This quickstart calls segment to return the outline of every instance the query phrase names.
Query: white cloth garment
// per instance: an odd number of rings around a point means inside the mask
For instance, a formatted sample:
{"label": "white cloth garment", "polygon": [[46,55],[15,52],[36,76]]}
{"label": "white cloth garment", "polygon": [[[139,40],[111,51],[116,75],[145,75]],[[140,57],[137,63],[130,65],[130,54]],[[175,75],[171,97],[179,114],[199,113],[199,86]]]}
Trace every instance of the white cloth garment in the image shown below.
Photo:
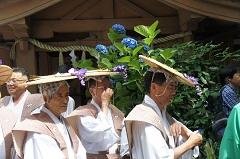
{"label": "white cloth garment", "polygon": [[[173,159],[174,157],[174,153],[173,149],[178,146],[184,142],[181,136],[180,135],[178,143],[179,144],[175,145],[173,136],[170,135],[169,128],[169,123],[167,120],[166,115],[166,111],[161,112],[157,105],[149,96],[145,95],[144,102],[149,106],[155,111],[156,111],[160,118],[162,118],[164,128],[166,132],[169,139],[169,143],[171,148],[169,148],[164,138],[161,133],[157,128],[152,125],[142,122],[134,122],[132,127],[133,139],[134,141],[132,149],[132,155],[133,159]],[[190,150],[184,154],[180,159],[191,159],[193,155],[198,156],[200,151],[196,151],[196,155],[195,153],[194,155],[192,150]],[[198,147],[195,148],[198,149]]]}
{"label": "white cloth garment", "polygon": [[5,143],[2,129],[1,124],[0,126],[0,159],[5,159],[6,155],[5,157],[6,154],[5,149]]}
{"label": "white cloth garment", "polygon": [[86,149],[87,153],[96,154],[100,151],[107,151],[111,154],[115,153],[116,150],[118,146],[117,143],[120,140],[118,135],[115,130],[114,127],[113,121],[110,109],[109,110],[107,115],[104,114],[101,110],[99,106],[92,100],[91,103],[93,105],[97,108],[98,111],[97,118],[95,118],[91,116],[80,117],[80,119],[78,122],[78,127],[80,138],[82,142],[82,143]]}
{"label": "white cloth garment", "polygon": [[[32,132],[28,132],[27,139],[24,148],[24,159],[62,159],[65,157],[64,156],[57,143],[54,139],[49,136],[42,134]],[[60,120],[52,113],[46,108],[43,106],[39,108],[38,108],[32,112],[32,114],[39,113],[41,112],[39,111],[43,111],[49,115],[56,125],[60,132],[63,137],[67,147],[68,157],[70,159],[74,159],[74,153],[73,149],[71,145],[71,141],[69,136],[68,131],[64,123],[60,122]],[[80,141],[79,142],[78,152],[77,155],[77,159],[86,159],[86,151]]]}
{"label": "white cloth garment", "polygon": [[67,110],[63,113],[62,114],[63,117],[66,117],[68,115],[74,110],[75,106],[75,102],[73,98],[69,96],[69,98],[67,106]]}
{"label": "white cloth garment", "polygon": [[13,98],[11,95],[9,102],[9,103],[6,108],[12,112],[14,112],[17,116],[18,122],[21,118],[22,112],[25,101],[27,97],[30,93],[27,89],[20,97],[19,102],[17,104],[13,102]]}

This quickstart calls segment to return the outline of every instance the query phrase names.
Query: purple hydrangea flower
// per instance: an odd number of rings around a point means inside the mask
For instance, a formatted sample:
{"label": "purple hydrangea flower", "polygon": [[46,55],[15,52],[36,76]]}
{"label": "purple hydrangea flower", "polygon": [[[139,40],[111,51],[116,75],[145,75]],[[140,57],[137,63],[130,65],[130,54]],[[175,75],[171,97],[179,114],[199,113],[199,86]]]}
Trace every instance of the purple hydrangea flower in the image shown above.
{"label": "purple hydrangea flower", "polygon": [[88,70],[84,68],[80,69],[72,68],[68,70],[68,74],[69,73],[73,75],[77,76],[80,81],[81,85],[85,86],[85,77],[84,77],[87,71]]}
{"label": "purple hydrangea flower", "polygon": [[125,27],[123,25],[119,24],[114,24],[112,27],[112,28],[116,33],[121,34],[125,34],[126,32]]}
{"label": "purple hydrangea flower", "polygon": [[123,76],[124,80],[126,80],[128,76],[127,75],[127,69],[125,65],[117,65],[119,66],[115,66],[112,70],[112,71],[121,73]]}
{"label": "purple hydrangea flower", "polygon": [[103,54],[108,54],[108,50],[106,46],[101,44],[96,45],[96,48],[95,49],[99,52]]}
{"label": "purple hydrangea flower", "polygon": [[127,47],[131,48],[132,49],[136,48],[138,44],[136,40],[132,38],[122,38],[124,39],[120,42],[123,44]]}

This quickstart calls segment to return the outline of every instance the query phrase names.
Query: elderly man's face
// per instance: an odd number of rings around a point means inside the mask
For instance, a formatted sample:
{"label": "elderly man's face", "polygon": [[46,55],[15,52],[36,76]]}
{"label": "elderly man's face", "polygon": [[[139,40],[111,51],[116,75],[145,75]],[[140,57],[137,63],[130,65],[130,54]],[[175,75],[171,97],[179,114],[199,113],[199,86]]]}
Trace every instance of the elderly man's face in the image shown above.
{"label": "elderly man's face", "polygon": [[[45,99],[47,105],[49,110],[54,114],[57,116],[58,116],[62,113],[66,111],[67,107],[69,92],[69,87],[65,84],[64,84],[60,86],[57,92],[53,95],[51,99]],[[43,98],[47,98],[49,97],[45,97]]]}

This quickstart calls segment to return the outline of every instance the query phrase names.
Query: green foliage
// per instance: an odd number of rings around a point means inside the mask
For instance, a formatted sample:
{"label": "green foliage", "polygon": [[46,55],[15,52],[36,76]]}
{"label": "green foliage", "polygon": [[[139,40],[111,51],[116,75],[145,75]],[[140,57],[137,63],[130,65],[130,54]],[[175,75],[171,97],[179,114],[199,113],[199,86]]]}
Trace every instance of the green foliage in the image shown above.
{"label": "green foliage", "polygon": [[[124,34],[119,34],[110,28],[108,36],[113,45],[108,47],[108,53],[104,54],[100,52],[94,54],[98,61],[98,68],[111,69],[119,65],[126,65],[128,72],[127,71],[128,76],[127,80],[123,80],[123,78],[114,79],[116,83],[114,93],[113,103],[127,114],[137,104],[141,103],[145,92],[143,85],[143,78],[149,66],[139,60],[138,55],[141,54],[148,56],[175,68],[179,71],[198,78],[200,85],[202,88],[202,95],[198,96],[195,89],[183,85],[179,85],[176,95],[172,103],[168,108],[172,115],[191,129],[195,130],[200,128],[204,129],[204,137],[207,142],[202,157],[203,158],[215,159],[214,154],[215,146],[211,147],[212,143],[208,139],[214,139],[211,128],[212,119],[213,119],[215,113],[208,110],[215,104],[208,99],[216,99],[216,97],[220,88],[217,75],[220,67],[228,61],[239,58],[240,54],[236,52],[231,52],[227,49],[222,49],[220,44],[216,45],[209,43],[205,44],[189,42],[175,45],[170,48],[154,48],[152,44],[156,36],[160,33],[160,29],[157,29],[158,21],[156,21],[150,26],[139,25],[134,27],[134,31],[143,36],[143,39],[139,39],[136,47],[132,48],[124,45],[121,41],[128,36]],[[86,60],[84,61],[79,61],[75,66],[79,67],[92,68],[92,63]],[[150,49],[145,49],[147,45]]]}

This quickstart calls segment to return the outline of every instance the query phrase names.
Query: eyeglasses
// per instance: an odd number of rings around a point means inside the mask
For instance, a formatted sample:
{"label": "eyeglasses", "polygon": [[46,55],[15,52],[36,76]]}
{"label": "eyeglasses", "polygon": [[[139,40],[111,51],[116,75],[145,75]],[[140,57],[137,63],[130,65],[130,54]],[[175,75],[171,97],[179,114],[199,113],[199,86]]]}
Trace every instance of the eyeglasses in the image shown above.
{"label": "eyeglasses", "polygon": [[26,82],[26,80],[22,80],[14,78],[12,79],[10,79],[4,83],[8,84],[13,83],[11,84],[16,84],[23,81]]}

